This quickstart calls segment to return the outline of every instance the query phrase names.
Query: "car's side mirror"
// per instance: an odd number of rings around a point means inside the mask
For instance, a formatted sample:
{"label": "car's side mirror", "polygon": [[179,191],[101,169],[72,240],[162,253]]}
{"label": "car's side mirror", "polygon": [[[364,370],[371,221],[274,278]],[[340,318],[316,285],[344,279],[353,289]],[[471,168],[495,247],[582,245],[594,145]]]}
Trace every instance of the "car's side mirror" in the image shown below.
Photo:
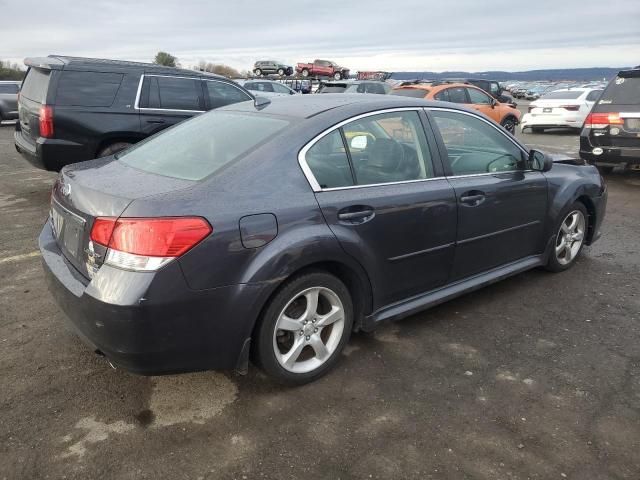
{"label": "car's side mirror", "polygon": [[553,161],[551,157],[547,156],[542,152],[537,150],[532,149],[529,153],[529,164],[531,169],[536,171],[545,172],[550,171],[553,165]]}
{"label": "car's side mirror", "polygon": [[494,109],[497,104],[498,103],[496,99],[495,98],[491,98],[491,107]]}
{"label": "car's side mirror", "polygon": [[352,138],[350,142],[350,147],[353,149],[362,150],[366,149],[368,142],[368,137],[365,135],[357,135]]}

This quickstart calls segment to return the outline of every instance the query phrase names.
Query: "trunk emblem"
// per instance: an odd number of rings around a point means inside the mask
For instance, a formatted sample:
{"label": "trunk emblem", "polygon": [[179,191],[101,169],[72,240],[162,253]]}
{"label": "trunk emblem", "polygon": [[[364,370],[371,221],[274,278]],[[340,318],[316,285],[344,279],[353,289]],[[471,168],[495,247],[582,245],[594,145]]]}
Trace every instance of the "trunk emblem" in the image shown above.
{"label": "trunk emblem", "polygon": [[64,196],[68,196],[71,192],[71,188],[70,184],[66,183],[64,183],[63,185],[62,183],[60,190],[62,195]]}

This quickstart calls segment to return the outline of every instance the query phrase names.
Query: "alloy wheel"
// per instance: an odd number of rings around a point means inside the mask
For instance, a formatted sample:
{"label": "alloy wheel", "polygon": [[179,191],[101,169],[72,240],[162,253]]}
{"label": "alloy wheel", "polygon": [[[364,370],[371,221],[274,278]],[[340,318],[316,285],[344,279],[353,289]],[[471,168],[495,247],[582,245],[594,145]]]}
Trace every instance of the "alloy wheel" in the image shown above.
{"label": "alloy wheel", "polygon": [[557,235],[555,247],[555,254],[559,264],[563,265],[567,265],[573,261],[579,252],[584,241],[586,226],[586,222],[584,214],[578,210],[574,210],[567,215],[561,224],[560,229]]}
{"label": "alloy wheel", "polygon": [[276,359],[282,368],[294,373],[305,373],[313,371],[321,366],[329,359],[339,346],[343,335],[345,323],[345,312],[343,304],[335,292],[325,287],[312,287],[297,293],[286,305],[277,319],[273,335],[273,347]]}

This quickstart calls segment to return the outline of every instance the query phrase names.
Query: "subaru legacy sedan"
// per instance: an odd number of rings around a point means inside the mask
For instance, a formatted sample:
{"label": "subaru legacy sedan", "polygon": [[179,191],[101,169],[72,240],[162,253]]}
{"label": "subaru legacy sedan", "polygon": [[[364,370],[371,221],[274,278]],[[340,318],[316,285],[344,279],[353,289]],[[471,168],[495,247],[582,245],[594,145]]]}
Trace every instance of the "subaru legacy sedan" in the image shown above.
{"label": "subaru legacy sedan", "polygon": [[574,265],[583,247],[598,239],[606,205],[606,186],[595,167],[584,164],[554,163],[540,151],[529,150],[493,121],[460,105],[396,96],[330,94],[319,96],[294,96],[234,104],[193,118],[111,157],[68,166],[61,171],[52,191],[50,216],[38,241],[50,289],[80,336],[114,365],[145,375],[209,369],[247,369],[250,359],[278,381],[295,384],[313,381],[335,365],[353,330],[372,331],[380,322],[402,318],[482,286],[539,266],[558,273]]}

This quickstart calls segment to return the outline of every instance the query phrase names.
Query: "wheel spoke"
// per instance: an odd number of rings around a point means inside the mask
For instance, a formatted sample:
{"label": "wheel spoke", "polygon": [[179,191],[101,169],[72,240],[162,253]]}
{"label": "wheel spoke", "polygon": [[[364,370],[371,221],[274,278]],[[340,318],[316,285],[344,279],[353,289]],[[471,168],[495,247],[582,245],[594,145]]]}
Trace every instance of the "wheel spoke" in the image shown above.
{"label": "wheel spoke", "polygon": [[322,341],[319,335],[313,335],[309,342],[315,353],[317,358],[322,361],[326,359],[329,355],[329,352],[326,346]]}
{"label": "wheel spoke", "polygon": [[296,331],[302,329],[302,324],[300,320],[291,318],[283,314],[279,320],[277,325],[277,329],[281,330],[292,331]]}
{"label": "wheel spoke", "polygon": [[318,289],[313,289],[306,293],[305,296],[307,303],[306,309],[303,316],[304,319],[311,320],[315,315],[317,311],[319,291]]}
{"label": "wheel spoke", "polygon": [[284,355],[282,359],[285,366],[289,368],[292,368],[296,361],[299,357],[305,345],[303,337],[297,337],[294,342],[292,348]]}
{"label": "wheel spoke", "polygon": [[556,254],[559,255],[560,255],[565,248],[567,244],[563,237],[561,242],[560,244],[556,246]]}
{"label": "wheel spoke", "polygon": [[565,246],[565,254],[564,258],[567,262],[571,261],[573,255],[572,254],[572,249],[570,244],[568,242]]}
{"label": "wheel spoke", "polygon": [[567,227],[567,233],[573,233],[575,230],[578,223],[578,215],[577,213],[573,213],[570,218],[570,223]]}
{"label": "wheel spoke", "polygon": [[578,231],[578,232],[573,235],[573,240],[579,242],[583,240],[584,236],[583,232]]}
{"label": "wheel spoke", "polygon": [[342,319],[343,317],[343,312],[341,308],[336,306],[333,306],[330,312],[318,318],[317,323],[317,327],[324,327]]}

